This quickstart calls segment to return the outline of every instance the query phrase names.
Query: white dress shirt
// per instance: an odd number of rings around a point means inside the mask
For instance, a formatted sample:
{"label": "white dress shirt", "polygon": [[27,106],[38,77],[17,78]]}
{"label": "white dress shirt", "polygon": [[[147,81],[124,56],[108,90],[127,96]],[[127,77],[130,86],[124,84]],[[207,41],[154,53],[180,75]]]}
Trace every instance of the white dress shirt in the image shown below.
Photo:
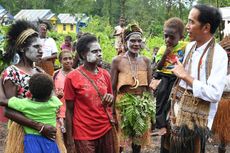
{"label": "white dress shirt", "polygon": [[[191,64],[191,74],[190,74],[194,79],[192,86],[187,85],[185,81],[181,80],[179,84],[180,86],[184,88],[191,89],[193,92],[193,96],[196,97],[200,98],[211,103],[210,108],[210,110],[208,118],[208,125],[209,129],[211,129],[214,117],[217,110],[218,102],[221,98],[225,85],[226,81],[227,69],[227,64],[228,60],[226,52],[219,44],[215,44],[214,51],[212,67],[210,76],[206,80],[206,68],[205,66],[207,54],[207,51],[204,56],[203,56],[200,68],[200,80],[198,80],[198,64],[203,52],[211,39],[210,40],[198,48],[196,48],[194,52],[193,52]],[[187,45],[185,52],[185,57],[187,56],[192,47],[195,43],[196,42],[192,42]],[[188,66],[189,64],[188,63],[184,69],[188,70]]]}
{"label": "white dress shirt", "polygon": [[59,52],[58,51],[56,44],[56,43],[53,38],[49,37],[45,38],[40,38],[42,43],[42,49],[43,53],[42,58],[48,57],[55,53]]}

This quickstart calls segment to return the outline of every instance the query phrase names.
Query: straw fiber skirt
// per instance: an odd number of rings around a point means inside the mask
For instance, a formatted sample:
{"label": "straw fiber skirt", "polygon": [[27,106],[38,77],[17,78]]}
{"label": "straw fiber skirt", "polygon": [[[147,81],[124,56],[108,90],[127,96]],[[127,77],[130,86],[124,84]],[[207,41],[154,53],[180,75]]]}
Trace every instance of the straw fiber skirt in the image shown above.
{"label": "straw fiber skirt", "polygon": [[229,133],[230,127],[230,96],[228,97],[222,97],[221,101],[219,103],[218,107],[217,112],[214,119],[212,130],[215,135],[216,136],[217,136],[219,140],[226,143],[230,143],[230,131]]}

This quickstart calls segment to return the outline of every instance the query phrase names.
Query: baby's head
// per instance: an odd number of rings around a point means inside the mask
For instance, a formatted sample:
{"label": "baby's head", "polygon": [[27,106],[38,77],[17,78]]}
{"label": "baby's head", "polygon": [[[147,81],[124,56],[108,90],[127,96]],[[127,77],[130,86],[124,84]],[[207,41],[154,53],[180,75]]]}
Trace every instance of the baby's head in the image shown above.
{"label": "baby's head", "polygon": [[180,18],[174,17],[172,18],[171,18],[166,21],[165,20],[164,27],[164,32],[163,30],[164,34],[165,44],[168,46],[173,46],[173,47],[177,45],[179,41],[180,40],[184,38],[184,29],[185,27],[183,22]]}
{"label": "baby's head", "polygon": [[53,88],[54,84],[53,86],[53,81],[51,77],[47,74],[41,73],[36,73],[38,74],[35,74],[30,78],[29,83],[29,89],[32,95],[33,99],[40,101],[47,101],[51,96]]}

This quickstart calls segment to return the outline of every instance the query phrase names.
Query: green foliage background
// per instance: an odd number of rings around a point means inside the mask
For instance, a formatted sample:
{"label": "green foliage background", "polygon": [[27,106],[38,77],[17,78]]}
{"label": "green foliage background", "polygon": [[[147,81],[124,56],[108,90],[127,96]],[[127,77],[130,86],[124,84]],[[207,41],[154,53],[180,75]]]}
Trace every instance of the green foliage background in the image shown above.
{"label": "green foliage background", "polygon": [[[91,19],[87,27],[82,28],[81,31],[91,33],[97,36],[101,46],[103,55],[103,60],[109,63],[111,63],[112,59],[117,55],[116,51],[114,47],[114,42],[115,40],[113,36],[114,27],[111,26],[109,22],[109,18],[108,17],[104,17],[94,16],[96,17],[91,17]],[[153,37],[149,35],[148,37],[146,32],[144,34],[146,38],[146,45],[150,50],[151,51],[144,50],[140,53],[150,58],[152,57],[152,49],[155,47],[160,47],[164,42],[162,37],[155,36]],[[60,34],[54,31],[52,31],[47,34],[55,40],[60,53],[60,47],[63,42],[66,35],[71,35],[73,39],[73,41],[76,37],[76,33]],[[4,62],[1,53],[0,55],[0,72],[7,66],[6,62]],[[8,27],[5,27],[1,26],[0,29],[1,33],[0,34],[1,35],[5,37]],[[4,45],[5,41],[1,41],[0,44],[0,50],[4,52]],[[57,59],[55,63],[58,68],[61,65]]]}
{"label": "green foliage background", "polygon": [[154,35],[158,35],[161,31],[160,27],[164,21],[170,17],[175,16],[182,18],[183,20],[187,20],[187,15],[189,10],[194,3],[194,2],[198,3],[207,4],[219,7],[230,6],[230,0],[163,0],[165,1],[159,0],[38,0],[1,0],[0,4],[13,15],[17,14],[21,9],[51,9],[55,13],[73,13],[71,14],[79,13],[85,13],[90,16],[90,15],[94,16],[97,15],[101,17],[106,17],[109,19],[109,23],[113,26],[118,23],[119,16],[124,16],[128,23],[134,20],[139,22],[142,28],[149,33]]}
{"label": "green foliage background", "polygon": [[5,68],[6,68],[8,61],[4,61],[3,57],[5,44],[5,39],[6,33],[8,29],[8,27],[4,26],[0,26],[0,36],[2,39],[0,41],[0,72]]}
{"label": "green foliage background", "polygon": [[101,45],[103,56],[103,60],[105,60],[107,62],[111,62],[112,59],[115,55],[116,57],[116,51],[114,47],[114,39],[112,35],[113,35],[113,27],[110,25],[109,20],[107,17],[103,17],[95,16],[90,22],[88,26],[82,29],[83,32],[88,32],[93,34],[96,35]]}
{"label": "green foliage background", "polygon": [[[80,29],[84,32],[94,33],[100,41],[103,53],[103,59],[107,62],[111,62],[113,57],[117,54],[113,46],[114,42],[114,38],[112,35],[114,28],[117,24],[120,16],[124,16],[126,20],[126,24],[130,23],[134,21],[138,22],[141,28],[143,29],[146,40],[146,46],[151,51],[142,50],[142,54],[151,58],[152,50],[155,47],[160,47],[164,42],[162,36],[163,36],[162,32],[164,21],[171,17],[180,17],[186,24],[187,20],[188,13],[194,3],[209,4],[218,7],[223,7],[230,6],[230,0],[164,0],[166,1],[158,0],[83,0],[41,0],[37,1],[33,0],[1,0],[0,4],[9,12],[13,15],[15,15],[22,9],[51,9],[52,12],[56,14],[63,13],[69,13],[73,14],[78,13],[85,13],[92,18],[89,24],[86,28]],[[60,50],[60,46],[64,39],[65,35],[59,34],[55,32],[50,32],[49,35],[55,39],[58,47]],[[2,61],[2,57],[0,54],[0,72],[6,65]],[[2,27],[0,27],[0,35],[5,35],[5,29]],[[4,45],[3,42],[0,42],[0,49],[2,49]],[[72,33],[68,33],[74,38],[77,37]],[[58,60],[55,64],[59,65]],[[220,34],[217,36],[221,36]]]}

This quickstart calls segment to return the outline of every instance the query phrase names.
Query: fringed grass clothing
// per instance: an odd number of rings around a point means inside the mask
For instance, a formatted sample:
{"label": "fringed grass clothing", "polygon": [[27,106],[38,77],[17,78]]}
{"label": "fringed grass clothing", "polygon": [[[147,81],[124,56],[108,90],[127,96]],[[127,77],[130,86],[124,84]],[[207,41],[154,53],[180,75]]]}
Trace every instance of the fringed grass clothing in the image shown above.
{"label": "fringed grass clothing", "polygon": [[[148,86],[147,71],[147,67],[146,65],[146,70],[138,70],[137,73],[137,78],[139,81],[139,85],[136,89],[132,89],[129,87],[132,87],[135,83],[134,79],[132,77],[131,68],[127,68],[127,71],[125,72],[119,72],[118,77],[117,90],[116,105],[117,105],[126,92],[134,95],[139,95],[143,94],[144,91],[147,91]],[[124,134],[121,127],[120,128],[121,122],[121,118],[122,118],[121,114],[121,110],[119,110],[116,106],[116,113],[119,127],[118,128],[118,134],[120,141],[120,145],[123,146],[128,143],[128,144],[132,142],[139,145],[148,145],[150,142],[150,130],[148,130],[148,131],[141,136],[139,137],[131,137],[127,138]],[[150,120],[149,122],[149,129],[150,129]],[[128,58],[126,62],[128,63]],[[142,65],[144,62],[144,61],[140,61],[143,62]]]}
{"label": "fringed grass clothing", "polygon": [[229,133],[230,125],[230,75],[229,73],[226,77],[226,82],[224,92],[218,106],[217,112],[215,116],[212,128],[212,130],[214,134],[217,138],[217,139],[221,141],[221,143],[229,144],[230,142],[230,131]]}
{"label": "fringed grass clothing", "polygon": [[225,92],[223,93],[221,101],[219,103],[216,115],[215,116],[213,124],[212,129],[213,132],[222,143],[229,144],[230,142],[230,91],[230,85],[229,87],[230,81],[230,75],[228,75],[226,80],[227,80],[225,88]]}
{"label": "fringed grass clothing", "polygon": [[[186,85],[186,83],[182,80],[179,85],[184,88],[186,88],[193,91],[193,97],[197,97],[209,102],[210,104],[210,109],[208,119],[208,123],[207,125],[209,129],[211,129],[213,120],[217,109],[218,102],[221,98],[224,88],[226,79],[225,78],[227,74],[227,63],[228,59],[226,53],[226,52],[219,44],[215,44],[214,49],[214,53],[212,62],[212,67],[210,76],[206,79],[206,64],[207,52],[204,56],[200,62],[199,60],[205,48],[211,40],[206,43],[198,48],[195,49],[191,60],[191,74],[190,74],[194,79],[192,87]],[[187,56],[189,51],[191,48],[195,43],[196,42],[190,42],[186,48],[185,58]],[[200,63],[200,80],[197,79],[198,73],[198,66]],[[186,70],[188,70],[188,65],[185,66]]]}
{"label": "fringed grass clothing", "polygon": [[[8,134],[6,140],[6,146],[4,150],[4,153],[24,153],[24,138],[25,136],[23,127],[15,122],[11,122],[13,123],[8,126],[10,126],[9,129]],[[60,129],[58,127],[56,135],[56,142],[58,146],[60,152],[63,153],[67,153],[66,149],[63,142]]]}
{"label": "fringed grass clothing", "polygon": [[179,81],[179,87],[183,90],[180,95],[175,89],[174,95],[180,97],[178,101],[174,101],[175,103],[174,109],[175,115],[175,120],[172,125],[172,132],[170,146],[170,151],[174,153],[192,153],[196,152],[196,149],[200,150],[200,153],[205,153],[205,144],[211,128],[215,113],[217,108],[217,104],[221,97],[224,89],[225,81],[225,77],[227,73],[227,56],[225,50],[219,45],[214,42],[214,37],[207,42],[203,45],[197,48],[195,42],[191,42],[186,48],[185,60],[184,61],[185,68],[190,74],[194,78],[192,86],[188,86],[184,80]]}
{"label": "fringed grass clothing", "polygon": [[[53,97],[46,102],[39,102],[33,101],[29,99],[22,99],[14,97],[10,99],[8,103],[8,107],[12,108],[20,112],[21,112],[27,117],[33,120],[41,123],[50,125],[56,127],[56,113],[59,108],[62,104],[58,98],[53,96]],[[24,152],[27,153],[46,153],[48,152],[59,153],[59,150],[56,143],[53,141],[48,139],[43,136],[41,136],[39,132],[31,128],[24,126],[23,127],[26,134],[24,138]]]}

